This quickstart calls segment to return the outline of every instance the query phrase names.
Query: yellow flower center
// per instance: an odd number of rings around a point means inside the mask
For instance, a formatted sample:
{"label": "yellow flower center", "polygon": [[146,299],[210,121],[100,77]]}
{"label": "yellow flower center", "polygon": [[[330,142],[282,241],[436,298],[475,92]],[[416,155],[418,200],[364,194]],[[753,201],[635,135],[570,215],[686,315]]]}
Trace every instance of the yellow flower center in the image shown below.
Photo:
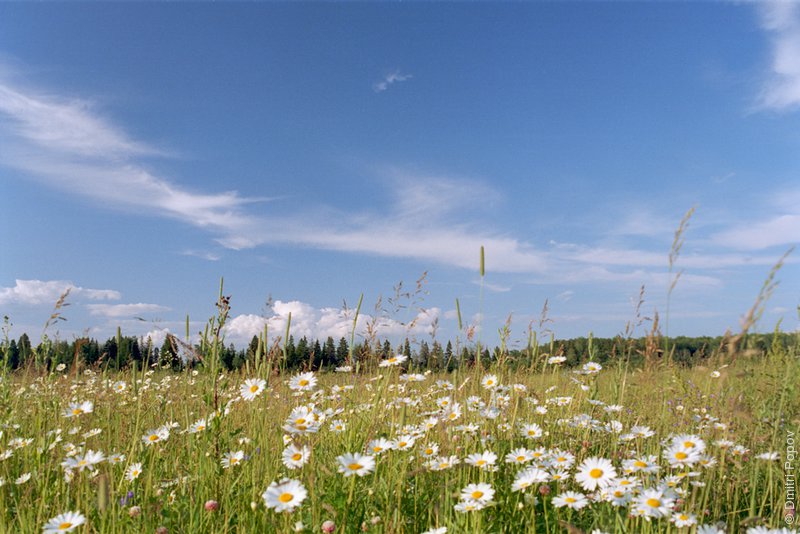
{"label": "yellow flower center", "polygon": [[556,461],[559,462],[565,462],[566,460],[566,458],[562,456],[563,457],[558,457]]}
{"label": "yellow flower center", "polygon": [[603,472],[602,470],[598,468],[594,468],[589,472],[589,476],[592,478],[597,479],[602,477],[603,476]]}
{"label": "yellow flower center", "polygon": [[308,386],[309,385],[309,381],[305,379],[301,379],[298,384],[302,387]]}
{"label": "yellow flower center", "polygon": [[259,388],[258,385],[251,385],[249,389],[249,390],[251,393],[255,393],[257,392]]}
{"label": "yellow flower center", "polygon": [[356,463],[352,463],[348,465],[348,468],[353,471],[356,471],[361,469],[364,467],[360,464]]}
{"label": "yellow flower center", "polygon": [[647,465],[646,463],[641,461],[642,460],[637,460],[634,462],[634,466],[641,468],[643,468],[647,467]]}
{"label": "yellow flower center", "polygon": [[60,524],[59,523],[58,529],[61,530],[66,530],[72,527],[73,525],[72,523],[68,522],[64,522]]}
{"label": "yellow flower center", "polygon": [[646,501],[647,505],[654,508],[657,508],[661,506],[661,503],[659,499],[651,498]]}
{"label": "yellow flower center", "polygon": [[682,444],[686,448],[692,448],[696,446],[696,445],[694,442],[690,441],[686,441]]}
{"label": "yellow flower center", "polygon": [[397,361],[397,358],[393,357],[386,360],[390,363],[393,363]]}
{"label": "yellow flower center", "polygon": [[493,380],[487,380],[486,384],[489,385],[493,385],[494,381],[493,383]]}
{"label": "yellow flower center", "polygon": [[481,466],[487,463],[487,461],[482,459],[476,461],[476,465]]}
{"label": "yellow flower center", "polygon": [[563,500],[568,503],[575,503],[576,501],[576,499],[572,497],[567,497]]}
{"label": "yellow flower center", "polygon": [[279,501],[283,503],[287,503],[293,500],[293,496],[291,493],[285,492],[287,493],[282,493],[278,498]]}
{"label": "yellow flower center", "polygon": [[525,456],[519,455],[521,456],[517,456],[517,458],[516,458],[518,462],[524,462],[525,460]]}
{"label": "yellow flower center", "polygon": [[679,451],[675,454],[675,458],[679,460],[685,460],[688,456],[687,454],[681,451]]}
{"label": "yellow flower center", "polygon": [[300,453],[296,453],[290,458],[294,461],[298,461],[301,460],[302,456]]}
{"label": "yellow flower center", "polygon": [[295,424],[298,425],[302,425],[306,423],[306,419],[304,418],[299,418],[295,420]]}
{"label": "yellow flower center", "polygon": [[148,439],[150,442],[154,442],[159,440],[159,436],[157,434],[153,434],[149,436]]}
{"label": "yellow flower center", "polygon": [[478,490],[471,492],[471,497],[476,500],[481,498],[484,494],[484,492]]}
{"label": "yellow flower center", "polygon": [[432,448],[428,448],[426,449],[425,450],[425,454],[428,455],[432,455],[434,452]]}
{"label": "yellow flower center", "polygon": [[82,410],[77,408],[75,409],[73,409],[72,412],[73,415],[80,415],[82,412]]}
{"label": "yellow flower center", "polygon": [[372,451],[377,453],[383,450],[383,448],[379,446],[374,446]]}
{"label": "yellow flower center", "polygon": [[407,442],[403,441],[398,443],[398,447],[405,447],[407,446]]}

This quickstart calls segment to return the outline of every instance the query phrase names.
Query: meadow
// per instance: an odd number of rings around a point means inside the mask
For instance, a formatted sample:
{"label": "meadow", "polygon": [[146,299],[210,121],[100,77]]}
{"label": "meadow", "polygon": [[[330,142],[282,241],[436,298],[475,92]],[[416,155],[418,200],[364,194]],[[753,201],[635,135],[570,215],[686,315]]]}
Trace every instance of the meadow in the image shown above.
{"label": "meadow", "polygon": [[150,367],[111,371],[101,366],[7,372],[0,383],[0,528],[1,532],[215,533],[238,532],[350,532],[401,533],[442,532],[643,533],[668,532],[786,532],[788,489],[789,442],[799,429],[800,341],[773,345],[767,353],[748,349],[746,336],[718,350],[700,366],[682,367],[662,358],[634,365],[624,353],[602,366],[589,360],[567,369],[561,357],[547,353],[523,366],[502,359],[457,368],[453,373],[426,372],[401,355],[328,373],[281,371],[280,358],[266,358],[237,372],[220,371],[213,360],[219,338],[201,346],[207,364],[180,372]]}

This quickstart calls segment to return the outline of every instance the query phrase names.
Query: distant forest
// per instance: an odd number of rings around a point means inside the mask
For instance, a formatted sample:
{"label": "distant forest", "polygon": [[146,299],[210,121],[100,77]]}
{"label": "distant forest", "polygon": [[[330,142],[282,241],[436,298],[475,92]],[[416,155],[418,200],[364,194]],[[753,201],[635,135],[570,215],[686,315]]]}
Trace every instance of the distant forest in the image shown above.
{"label": "distant forest", "polygon": [[[646,360],[667,358],[680,365],[701,364],[713,355],[730,350],[730,338],[716,337],[674,337],[666,341],[662,338],[577,338],[565,340],[552,340],[544,345],[522,348],[484,347],[475,343],[427,341],[412,342],[407,339],[395,347],[388,341],[373,344],[357,343],[351,349],[346,338],[318,340],[290,336],[286,342],[276,342],[266,351],[255,336],[246,348],[237,348],[232,344],[220,346],[218,350],[220,364],[229,370],[252,368],[260,357],[289,370],[333,370],[357,359],[363,369],[371,368],[382,359],[401,352],[408,357],[406,366],[419,371],[429,370],[436,371],[453,370],[460,366],[475,366],[479,350],[479,361],[483,366],[499,359],[511,367],[541,367],[549,356],[562,356],[567,359],[560,365],[574,367],[591,360],[605,365],[626,357],[635,366]],[[67,341],[45,340],[33,347],[27,333],[18,339],[0,341],[0,364],[11,370],[27,368],[50,371],[61,365],[68,369],[77,364],[81,368],[119,369],[148,366],[169,367],[176,370],[203,365],[203,356],[200,346],[189,346],[170,334],[160,347],[136,337],[118,335],[103,342],[88,337]],[[737,348],[751,355],[798,348],[798,335],[777,332],[773,334],[750,334],[737,342]]]}

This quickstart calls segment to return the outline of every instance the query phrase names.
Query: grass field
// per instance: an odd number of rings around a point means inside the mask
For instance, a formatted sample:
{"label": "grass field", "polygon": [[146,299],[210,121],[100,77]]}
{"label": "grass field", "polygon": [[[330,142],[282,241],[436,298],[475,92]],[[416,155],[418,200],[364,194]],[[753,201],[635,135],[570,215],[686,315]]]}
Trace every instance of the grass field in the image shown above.
{"label": "grass field", "polygon": [[623,358],[601,369],[590,363],[572,370],[544,362],[541,368],[511,371],[506,362],[463,369],[451,374],[418,374],[399,358],[366,373],[282,374],[263,367],[238,374],[219,373],[211,366],[181,373],[150,369],[111,373],[91,369],[7,374],[0,384],[0,524],[3,532],[287,532],[303,530],[313,532],[462,532],[765,532],[785,525],[790,453],[790,443],[796,443],[800,413],[798,344],[766,354],[741,352],[713,356],[708,367],[680,368],[664,362],[633,369]]}

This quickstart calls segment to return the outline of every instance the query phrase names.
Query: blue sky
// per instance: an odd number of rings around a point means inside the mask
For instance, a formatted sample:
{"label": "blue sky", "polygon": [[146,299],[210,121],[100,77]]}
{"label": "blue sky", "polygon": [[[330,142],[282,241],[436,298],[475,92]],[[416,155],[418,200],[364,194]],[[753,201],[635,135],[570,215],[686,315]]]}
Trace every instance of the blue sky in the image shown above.
{"label": "blue sky", "polygon": [[[268,322],[271,332],[281,332],[290,311],[294,336],[342,336],[352,321],[345,310],[365,294],[359,331],[378,315],[381,335],[395,341],[408,334],[427,340],[434,324],[440,339],[456,337],[455,300],[459,298],[465,322],[480,324],[485,340],[497,341],[497,330],[512,313],[512,343],[521,340],[548,300],[551,329],[560,337],[617,335],[632,320],[641,285],[645,285],[643,315],[665,314],[669,251],[681,216],[696,206],[675,270],[684,270],[671,299],[670,334],[715,335],[737,329],[771,267],[800,237],[800,4],[781,3],[241,4],[4,4],[0,4],[0,238],[0,312],[11,317],[13,337],[25,331],[37,338],[60,292],[72,287],[65,318],[50,335],[107,337],[119,326],[131,336],[181,331],[187,313],[195,333],[212,313],[220,275],[233,302],[227,339],[241,343]],[[758,328],[797,330],[800,281],[795,252],[784,267]],[[401,279],[408,288],[426,271],[425,298],[395,312],[386,300]],[[487,252],[482,295],[477,261],[482,244]],[[375,303],[382,294],[386,313],[375,313]]]}

